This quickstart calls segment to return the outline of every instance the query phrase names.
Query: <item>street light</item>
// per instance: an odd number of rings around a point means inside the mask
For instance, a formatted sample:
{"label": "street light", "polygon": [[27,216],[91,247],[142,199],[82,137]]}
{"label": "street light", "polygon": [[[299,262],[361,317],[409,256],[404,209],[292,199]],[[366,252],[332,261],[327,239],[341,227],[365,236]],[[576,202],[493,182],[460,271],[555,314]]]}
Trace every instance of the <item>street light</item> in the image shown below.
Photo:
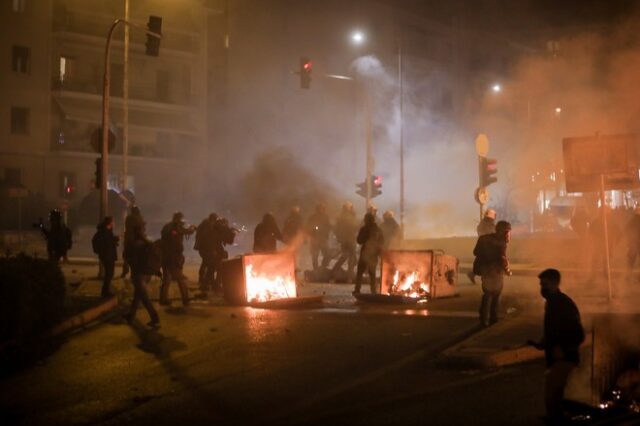
{"label": "street light", "polygon": [[351,35],[351,41],[356,45],[360,45],[365,41],[365,37],[364,33],[358,30],[355,30]]}
{"label": "street light", "polygon": [[495,93],[500,93],[502,90],[502,88],[500,84],[496,83],[491,88],[491,90]]}

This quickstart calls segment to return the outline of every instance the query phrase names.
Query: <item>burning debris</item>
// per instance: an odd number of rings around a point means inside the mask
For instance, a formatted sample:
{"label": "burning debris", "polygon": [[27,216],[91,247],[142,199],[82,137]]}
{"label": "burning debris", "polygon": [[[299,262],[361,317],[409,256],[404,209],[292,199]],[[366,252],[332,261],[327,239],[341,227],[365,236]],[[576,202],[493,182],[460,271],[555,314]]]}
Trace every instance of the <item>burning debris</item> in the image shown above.
{"label": "burning debris", "polygon": [[260,274],[254,271],[254,265],[250,264],[245,267],[245,275],[247,300],[249,303],[260,302],[265,302],[276,299],[293,298],[297,296],[295,280],[287,275],[272,275]]}
{"label": "burning debris", "polygon": [[426,283],[419,271],[408,272],[396,270],[393,277],[393,282],[390,289],[389,294],[400,295],[413,298],[428,298],[430,286]]}

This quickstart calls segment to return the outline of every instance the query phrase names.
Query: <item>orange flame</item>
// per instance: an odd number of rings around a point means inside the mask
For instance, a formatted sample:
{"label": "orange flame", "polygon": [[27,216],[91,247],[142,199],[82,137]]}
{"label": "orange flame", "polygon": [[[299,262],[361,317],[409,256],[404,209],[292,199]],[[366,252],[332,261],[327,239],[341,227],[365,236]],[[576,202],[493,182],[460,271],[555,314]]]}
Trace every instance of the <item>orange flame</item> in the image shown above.
{"label": "orange flame", "polygon": [[275,276],[259,275],[253,271],[253,265],[247,265],[245,269],[245,274],[247,298],[248,302],[264,302],[276,299],[289,298],[297,297],[295,280],[287,276]]}
{"label": "orange flame", "polygon": [[424,282],[420,278],[420,274],[416,271],[409,273],[400,273],[400,271],[396,270],[393,279],[393,283],[390,290],[390,294],[401,295],[414,298],[422,298],[428,296],[430,289],[429,284]]}

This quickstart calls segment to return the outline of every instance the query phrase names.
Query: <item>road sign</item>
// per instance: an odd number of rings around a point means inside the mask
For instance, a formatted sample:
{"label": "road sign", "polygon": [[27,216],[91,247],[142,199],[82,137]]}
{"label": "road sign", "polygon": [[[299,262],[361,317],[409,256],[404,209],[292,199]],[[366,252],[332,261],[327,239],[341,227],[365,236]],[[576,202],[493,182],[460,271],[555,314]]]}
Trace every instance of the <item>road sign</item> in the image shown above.
{"label": "road sign", "polygon": [[479,204],[484,205],[488,203],[489,199],[489,192],[487,188],[485,187],[480,187],[476,189],[475,194],[475,199]]}
{"label": "road sign", "polygon": [[[97,127],[93,133],[91,139],[91,145],[96,153],[102,153],[101,143],[102,139],[102,127]],[[115,149],[116,141],[116,136],[114,132],[109,128],[109,132],[108,141],[109,141],[108,150],[110,153]]]}
{"label": "road sign", "polygon": [[479,134],[476,139],[475,142],[476,147],[476,151],[479,156],[484,157],[488,154],[489,150],[489,141],[486,135],[484,134]]}

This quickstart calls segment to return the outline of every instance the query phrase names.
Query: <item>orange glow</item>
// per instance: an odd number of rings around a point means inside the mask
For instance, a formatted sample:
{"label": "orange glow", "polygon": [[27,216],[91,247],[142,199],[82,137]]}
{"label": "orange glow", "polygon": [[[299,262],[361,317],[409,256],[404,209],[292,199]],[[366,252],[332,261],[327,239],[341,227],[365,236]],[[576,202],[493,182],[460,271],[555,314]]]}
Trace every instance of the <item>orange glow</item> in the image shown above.
{"label": "orange glow", "polygon": [[254,272],[253,265],[250,264],[245,267],[245,275],[247,300],[249,303],[260,302],[264,302],[276,299],[289,298],[297,297],[295,280],[291,276],[283,275],[273,275],[261,274]]}
{"label": "orange glow", "polygon": [[420,278],[420,273],[417,271],[406,273],[402,273],[398,270],[396,270],[393,277],[393,282],[388,294],[407,296],[405,297],[420,298],[427,297],[430,291],[430,287],[428,283],[424,282],[424,280]]}

